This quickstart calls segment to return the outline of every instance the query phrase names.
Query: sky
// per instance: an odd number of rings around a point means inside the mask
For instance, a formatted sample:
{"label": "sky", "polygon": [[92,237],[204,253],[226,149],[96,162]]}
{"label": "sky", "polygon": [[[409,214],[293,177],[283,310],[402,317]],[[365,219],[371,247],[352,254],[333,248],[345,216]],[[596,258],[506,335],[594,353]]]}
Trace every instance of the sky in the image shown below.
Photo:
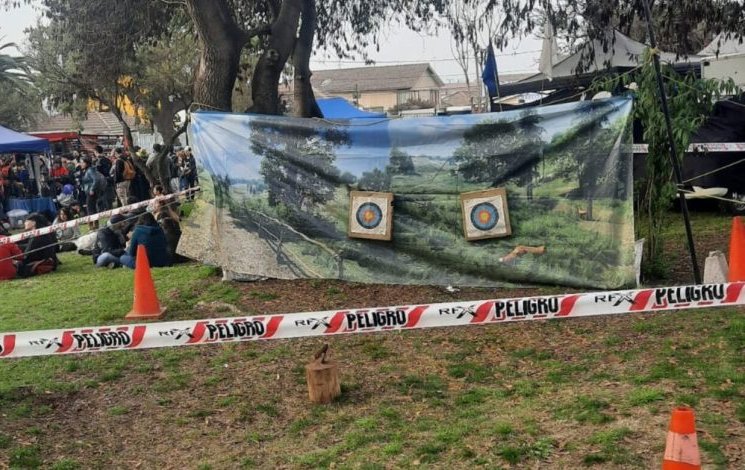
{"label": "sky", "polygon": [[[376,61],[376,65],[391,65],[399,63],[429,62],[443,81],[447,83],[464,81],[463,73],[452,55],[450,33],[446,28],[433,35],[420,34],[400,25],[392,24],[384,33],[379,53],[373,50],[370,54],[370,58]],[[520,41],[511,42],[504,51],[497,51],[497,62],[500,74],[535,72],[540,54],[541,40],[534,38],[527,38]],[[0,43],[14,42],[20,45],[25,41],[24,29],[34,25],[40,11],[29,5],[25,5],[20,8],[4,11],[0,8]],[[311,62],[311,70],[318,70],[355,67],[365,66],[363,59],[351,60],[337,60],[321,52],[315,54]],[[472,65],[469,70],[471,77],[475,77],[477,73]]]}

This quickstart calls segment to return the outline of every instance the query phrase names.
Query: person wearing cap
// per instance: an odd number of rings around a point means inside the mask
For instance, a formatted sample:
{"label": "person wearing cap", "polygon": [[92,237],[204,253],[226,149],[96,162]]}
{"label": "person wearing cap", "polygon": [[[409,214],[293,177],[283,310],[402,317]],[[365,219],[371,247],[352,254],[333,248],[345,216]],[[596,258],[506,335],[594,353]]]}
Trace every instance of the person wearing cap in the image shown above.
{"label": "person wearing cap", "polygon": [[119,214],[115,214],[109,220],[106,227],[98,231],[98,234],[95,245],[92,251],[93,262],[98,267],[105,267],[116,268],[121,267],[120,258],[125,252],[125,238],[121,231],[125,221],[125,217]]}

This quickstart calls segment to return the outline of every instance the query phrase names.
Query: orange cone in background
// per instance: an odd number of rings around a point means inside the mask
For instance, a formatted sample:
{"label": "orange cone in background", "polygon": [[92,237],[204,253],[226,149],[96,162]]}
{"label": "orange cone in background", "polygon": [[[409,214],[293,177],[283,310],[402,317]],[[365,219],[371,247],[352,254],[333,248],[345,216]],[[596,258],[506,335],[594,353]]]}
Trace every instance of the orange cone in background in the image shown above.
{"label": "orange cone in background", "polygon": [[668,432],[665,453],[663,459],[662,470],[701,470],[701,463],[695,427],[695,419],[693,409],[686,407],[679,407],[673,410]]}
{"label": "orange cone in background", "polygon": [[745,281],[745,226],[741,217],[734,217],[732,225],[729,258],[729,268],[728,281],[731,282]]}
{"label": "orange cone in background", "polygon": [[147,252],[144,245],[138,245],[136,259],[133,308],[125,317],[125,319],[157,319],[162,317],[166,309],[160,307],[151,273]]}

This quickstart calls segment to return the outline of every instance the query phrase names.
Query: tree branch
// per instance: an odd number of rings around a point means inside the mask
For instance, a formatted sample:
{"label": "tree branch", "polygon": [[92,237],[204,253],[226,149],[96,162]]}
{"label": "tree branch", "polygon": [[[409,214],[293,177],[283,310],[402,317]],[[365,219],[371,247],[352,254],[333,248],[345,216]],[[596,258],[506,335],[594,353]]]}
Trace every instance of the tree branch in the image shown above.
{"label": "tree branch", "polygon": [[272,31],[272,27],[269,23],[246,31],[240,30],[238,38],[239,43],[244,45],[250,41],[253,37],[270,35]]}

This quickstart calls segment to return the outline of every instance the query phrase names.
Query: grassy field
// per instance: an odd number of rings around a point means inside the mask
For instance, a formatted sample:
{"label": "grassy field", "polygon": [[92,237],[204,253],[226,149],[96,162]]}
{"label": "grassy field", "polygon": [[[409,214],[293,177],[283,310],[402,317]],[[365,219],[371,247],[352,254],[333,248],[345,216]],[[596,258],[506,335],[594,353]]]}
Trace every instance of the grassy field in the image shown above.
{"label": "grassy field", "polygon": [[[740,307],[481,327],[336,337],[327,339],[341,368],[342,398],[328,407],[308,405],[303,367],[323,341],[313,339],[0,361],[0,468],[293,468],[651,468],[660,465],[670,408],[681,403],[695,406],[703,461],[707,468],[739,468],[745,464],[745,315]],[[215,269],[195,265],[153,270],[160,298],[168,308],[168,319],[234,316],[236,309],[254,314],[453,300],[453,295],[431,287],[363,285],[328,281],[273,281],[245,284],[221,283]],[[131,307],[131,270],[95,270],[88,258],[66,253],[59,272],[39,278],[0,284],[0,331],[117,324]],[[730,218],[695,214],[694,225],[703,247],[725,249]],[[470,299],[562,292],[564,288],[507,290],[463,289],[456,297]],[[684,242],[677,217],[672,215],[666,237],[675,263],[685,266]]]}

